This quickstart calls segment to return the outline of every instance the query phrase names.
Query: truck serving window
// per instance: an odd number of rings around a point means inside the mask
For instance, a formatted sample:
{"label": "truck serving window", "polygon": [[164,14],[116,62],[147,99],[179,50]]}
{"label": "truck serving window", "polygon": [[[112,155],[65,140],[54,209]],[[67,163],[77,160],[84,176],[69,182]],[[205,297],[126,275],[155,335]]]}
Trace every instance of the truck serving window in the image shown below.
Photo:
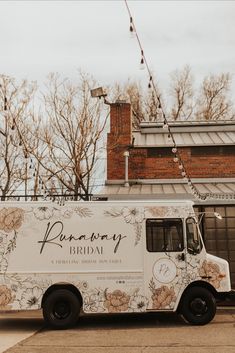
{"label": "truck serving window", "polygon": [[147,250],[150,252],[179,252],[184,249],[183,242],[183,228],[181,219],[146,219],[146,238]]}

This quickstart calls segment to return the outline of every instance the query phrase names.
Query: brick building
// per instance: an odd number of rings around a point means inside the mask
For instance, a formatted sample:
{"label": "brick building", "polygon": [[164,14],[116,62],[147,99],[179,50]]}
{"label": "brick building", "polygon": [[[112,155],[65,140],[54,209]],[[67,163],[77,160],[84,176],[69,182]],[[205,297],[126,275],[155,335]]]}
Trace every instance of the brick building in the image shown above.
{"label": "brick building", "polygon": [[[233,287],[235,287],[235,155],[235,122],[230,121],[202,122],[171,122],[170,127],[178,149],[188,174],[199,192],[209,194],[217,194],[216,198],[211,198],[204,202],[195,199],[190,191],[187,181],[183,180],[178,163],[173,162],[172,141],[168,135],[168,129],[164,129],[161,123],[143,123],[137,131],[132,129],[131,107],[129,103],[117,102],[110,105],[110,131],[107,138],[107,176],[106,185],[102,191],[102,196],[111,199],[190,199],[194,200],[196,211],[205,213],[201,223],[203,236],[208,252],[229,260]],[[212,213],[216,211],[222,215],[222,220],[216,219]]]}

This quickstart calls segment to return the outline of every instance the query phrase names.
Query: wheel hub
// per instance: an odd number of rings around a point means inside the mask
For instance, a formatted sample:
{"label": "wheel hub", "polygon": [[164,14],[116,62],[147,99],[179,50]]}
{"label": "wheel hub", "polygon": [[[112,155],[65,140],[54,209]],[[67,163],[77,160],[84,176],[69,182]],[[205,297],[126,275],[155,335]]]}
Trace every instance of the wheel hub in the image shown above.
{"label": "wheel hub", "polygon": [[70,313],[70,307],[68,303],[67,302],[63,302],[61,301],[57,303],[56,302],[54,309],[54,314],[56,318],[61,319],[65,319]]}
{"label": "wheel hub", "polygon": [[207,309],[207,305],[206,301],[201,298],[195,298],[190,304],[191,310],[197,315],[201,315],[206,313],[208,308]]}

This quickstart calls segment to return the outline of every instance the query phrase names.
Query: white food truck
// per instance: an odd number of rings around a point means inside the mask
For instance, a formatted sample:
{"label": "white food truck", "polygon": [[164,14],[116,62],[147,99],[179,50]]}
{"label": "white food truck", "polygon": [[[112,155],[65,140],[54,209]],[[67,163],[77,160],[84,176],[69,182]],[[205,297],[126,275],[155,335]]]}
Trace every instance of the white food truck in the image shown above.
{"label": "white food truck", "polygon": [[63,207],[51,202],[7,202],[0,203],[0,310],[23,310],[42,309],[45,321],[52,327],[62,329],[75,325],[80,313],[103,313],[164,312],[177,311],[191,324],[202,325],[211,321],[216,313],[216,300],[225,298],[231,290],[229,268],[228,263],[223,259],[207,254],[200,233],[192,202],[188,201],[109,201],[67,202]]}

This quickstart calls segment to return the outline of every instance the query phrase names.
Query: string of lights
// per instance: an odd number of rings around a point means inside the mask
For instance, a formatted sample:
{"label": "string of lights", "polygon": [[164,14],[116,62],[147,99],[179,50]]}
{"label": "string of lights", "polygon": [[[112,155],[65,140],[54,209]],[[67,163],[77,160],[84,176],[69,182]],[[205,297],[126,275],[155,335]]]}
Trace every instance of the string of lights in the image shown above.
{"label": "string of lights", "polygon": [[[18,146],[22,148],[22,154],[24,157],[26,165],[27,170],[28,170],[28,168],[32,175],[28,175],[28,172],[26,176],[30,179],[37,176],[38,180],[39,188],[39,193],[41,197],[45,200],[49,197],[52,200],[54,200],[53,196],[52,196],[50,191],[47,187],[45,182],[44,182],[43,178],[40,174],[38,168],[35,163],[32,156],[30,156],[30,152],[27,147],[26,143],[21,131],[15,118],[10,116],[10,110],[9,110],[7,98],[5,96],[4,101],[4,114],[10,121],[10,117],[12,121],[12,123],[10,127],[10,139],[16,143],[18,137],[19,141]],[[6,197],[10,197],[12,195],[6,195]],[[62,201],[60,200],[59,199],[58,203]],[[27,195],[24,196],[27,198]],[[32,196],[34,195],[29,195]]]}
{"label": "string of lights", "polygon": [[129,17],[130,23],[129,30],[131,34],[131,37],[136,39],[139,47],[140,53],[140,65],[141,69],[146,68],[148,75],[149,80],[148,84],[148,88],[153,90],[153,94],[154,94],[157,101],[158,107],[157,107],[161,112],[163,120],[163,129],[167,130],[168,136],[168,140],[172,142],[172,146],[173,160],[178,166],[179,171],[184,181],[188,184],[190,191],[194,196],[196,198],[202,201],[205,201],[209,199],[235,199],[235,193],[222,194],[210,193],[201,193],[192,181],[192,180],[186,169],[185,164],[182,158],[175,140],[171,127],[167,118],[164,110],[162,106],[161,99],[154,81],[152,73],[150,69],[149,63],[145,55],[143,46],[140,39],[135,23],[128,4],[127,0],[124,0]]}

